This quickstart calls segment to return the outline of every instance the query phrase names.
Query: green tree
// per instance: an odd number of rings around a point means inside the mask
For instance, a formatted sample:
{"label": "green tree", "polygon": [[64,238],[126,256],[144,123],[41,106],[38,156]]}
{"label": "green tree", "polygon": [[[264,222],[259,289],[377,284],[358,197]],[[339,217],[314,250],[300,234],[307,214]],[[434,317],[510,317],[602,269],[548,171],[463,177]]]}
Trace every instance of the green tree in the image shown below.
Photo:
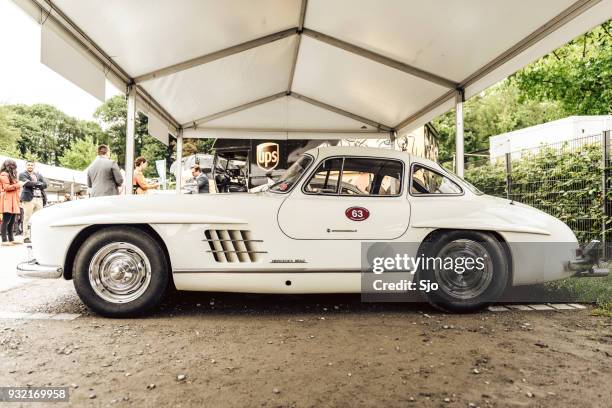
{"label": "green tree", "polygon": [[166,160],[166,168],[167,172],[166,177],[169,175],[168,171],[169,169],[172,152],[169,148],[158,140],[148,134],[144,134],[142,137],[142,143],[139,152],[137,156],[141,156],[145,157],[149,164],[144,173],[146,177],[159,177],[155,164],[155,161],[162,160]]}
{"label": "green tree", "polygon": [[29,106],[20,104],[21,105],[7,105],[3,107],[9,112],[8,119],[10,127],[16,130],[19,135],[16,142],[16,147],[18,151],[18,156],[28,159],[34,159],[46,164],[59,165],[59,159],[70,146],[77,141],[89,138],[96,140],[103,135],[102,129],[94,122],[82,121],[67,115],[53,106],[45,104],[37,104]]}
{"label": "green tree", "polygon": [[213,148],[214,143],[216,139],[191,138],[187,139],[184,139],[183,148],[183,156],[187,156],[192,155],[198,153],[212,154],[214,149]]}
{"label": "green tree", "polygon": [[[118,95],[109,99],[96,110],[94,116],[105,130],[105,139],[100,141],[109,145],[113,156],[122,168],[125,164],[127,102],[124,96]],[[170,146],[166,146],[155,138],[148,134],[148,117],[139,111],[136,120],[135,145],[134,153],[135,157],[142,156],[146,158],[150,165],[145,172],[145,176],[150,177],[157,177],[157,173],[154,162],[163,159],[167,160],[167,170],[170,166],[171,154]]]}
{"label": "green tree", "polygon": [[60,159],[60,164],[65,167],[77,170],[85,170],[97,156],[97,149],[95,144],[91,137],[89,137],[83,140],[78,140],[71,145],[69,149],[65,151],[63,156]]}
{"label": "green tree", "polygon": [[[127,104],[124,96],[118,95],[109,99],[95,111],[94,116],[104,130],[105,135],[104,139],[99,141],[99,143],[107,144],[110,148],[113,156],[117,161],[120,166],[124,166],[125,161],[126,128],[127,108]],[[137,122],[137,135],[141,127]]]}
{"label": "green tree", "polygon": [[19,137],[19,132],[11,126],[8,117],[10,113],[8,111],[5,107],[0,107],[0,154],[12,157],[16,157],[20,154],[17,149],[17,141]]}
{"label": "green tree", "polygon": [[521,70],[510,78],[516,84],[521,94],[521,100],[555,101],[559,102],[566,116],[573,115],[603,115],[612,113],[612,19],[607,22],[580,36]]}
{"label": "green tree", "polygon": [[[489,148],[488,139],[491,136],[565,117],[559,103],[552,101],[520,100],[520,92],[512,81],[505,80],[468,100],[464,105],[464,122],[465,152],[474,152]],[[439,160],[451,159],[455,149],[455,118],[454,109],[434,119],[433,123],[440,136]]]}

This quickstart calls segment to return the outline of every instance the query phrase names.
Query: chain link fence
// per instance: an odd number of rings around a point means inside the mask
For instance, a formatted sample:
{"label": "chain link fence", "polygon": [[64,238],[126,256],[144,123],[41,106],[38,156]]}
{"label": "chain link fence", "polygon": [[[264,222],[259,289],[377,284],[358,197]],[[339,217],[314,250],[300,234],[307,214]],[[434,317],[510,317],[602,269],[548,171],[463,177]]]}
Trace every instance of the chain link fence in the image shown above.
{"label": "chain link fence", "polygon": [[610,131],[606,131],[601,134],[586,136],[570,140],[507,153],[503,156],[495,158],[472,158],[466,163],[465,174],[466,179],[487,194],[503,197],[533,206],[562,220],[572,229],[581,243],[586,243],[592,240],[602,241],[604,250],[604,258],[609,259],[612,254],[612,236],[609,230],[612,212],[612,196],[610,148]]}

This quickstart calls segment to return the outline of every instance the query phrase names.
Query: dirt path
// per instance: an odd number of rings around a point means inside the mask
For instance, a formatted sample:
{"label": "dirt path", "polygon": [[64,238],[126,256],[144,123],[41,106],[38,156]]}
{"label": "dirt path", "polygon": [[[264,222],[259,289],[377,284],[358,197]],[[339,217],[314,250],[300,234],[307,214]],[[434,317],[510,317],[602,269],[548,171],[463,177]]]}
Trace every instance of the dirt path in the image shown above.
{"label": "dirt path", "polygon": [[357,297],[258,297],[239,295],[178,294],[173,295],[158,315],[147,319],[113,320],[87,315],[73,321],[0,320],[0,385],[71,385],[71,404],[75,406],[181,406],[342,407],[369,406],[484,407],[528,406],[549,407],[609,407],[612,400],[612,320],[589,315],[589,311],[484,313],[471,315],[443,315],[421,305],[363,305]]}

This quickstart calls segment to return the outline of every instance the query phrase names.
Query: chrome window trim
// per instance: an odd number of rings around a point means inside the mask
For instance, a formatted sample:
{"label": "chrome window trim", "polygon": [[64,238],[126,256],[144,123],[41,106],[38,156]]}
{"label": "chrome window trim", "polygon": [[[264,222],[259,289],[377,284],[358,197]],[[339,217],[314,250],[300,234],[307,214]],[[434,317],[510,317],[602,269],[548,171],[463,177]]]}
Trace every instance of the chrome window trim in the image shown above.
{"label": "chrome window trim", "polygon": [[[413,162],[410,167],[409,183],[408,190],[409,195],[413,197],[451,197],[464,196],[465,194],[464,188],[458,183],[450,177],[445,175],[439,171],[425,164],[418,162]],[[456,185],[462,191],[459,193],[412,193],[412,184],[414,169],[415,166],[419,166],[426,169],[431,171],[439,175],[448,179]]]}
{"label": "chrome window trim", "polygon": [[[403,187],[403,180],[405,173],[405,162],[400,159],[383,157],[371,156],[339,155],[324,157],[309,175],[305,182],[302,185],[301,190],[303,194],[313,196],[349,197],[387,198],[398,197],[402,196],[404,192]],[[356,195],[340,194],[341,189],[339,185],[338,192],[334,194],[326,193],[318,193],[306,192],[305,188],[315,175],[321,163],[331,159],[342,159],[342,165],[339,176],[339,183],[341,183],[344,170],[344,163],[347,158],[367,159],[393,161],[401,163],[402,168],[400,176],[400,190],[398,194],[390,195]]]}

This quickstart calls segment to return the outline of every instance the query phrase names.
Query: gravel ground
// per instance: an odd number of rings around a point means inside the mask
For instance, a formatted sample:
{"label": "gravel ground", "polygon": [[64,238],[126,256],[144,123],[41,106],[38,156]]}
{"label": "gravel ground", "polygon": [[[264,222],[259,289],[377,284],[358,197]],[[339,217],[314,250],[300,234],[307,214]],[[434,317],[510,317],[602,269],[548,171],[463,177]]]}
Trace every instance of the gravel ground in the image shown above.
{"label": "gravel ground", "polygon": [[69,281],[39,281],[0,293],[1,310],[80,313],[85,315],[73,321],[31,320],[0,320],[0,385],[70,386],[70,404],[76,406],[235,406],[288,407],[343,406],[508,407],[521,406],[558,407],[574,406],[609,407],[612,396],[612,319],[590,316],[590,311],[524,312],[483,313],[467,315],[444,315],[420,304],[362,304],[358,296],[267,296],[174,292],[158,313],[148,318],[124,320],[104,319],[91,314],[80,304]]}

